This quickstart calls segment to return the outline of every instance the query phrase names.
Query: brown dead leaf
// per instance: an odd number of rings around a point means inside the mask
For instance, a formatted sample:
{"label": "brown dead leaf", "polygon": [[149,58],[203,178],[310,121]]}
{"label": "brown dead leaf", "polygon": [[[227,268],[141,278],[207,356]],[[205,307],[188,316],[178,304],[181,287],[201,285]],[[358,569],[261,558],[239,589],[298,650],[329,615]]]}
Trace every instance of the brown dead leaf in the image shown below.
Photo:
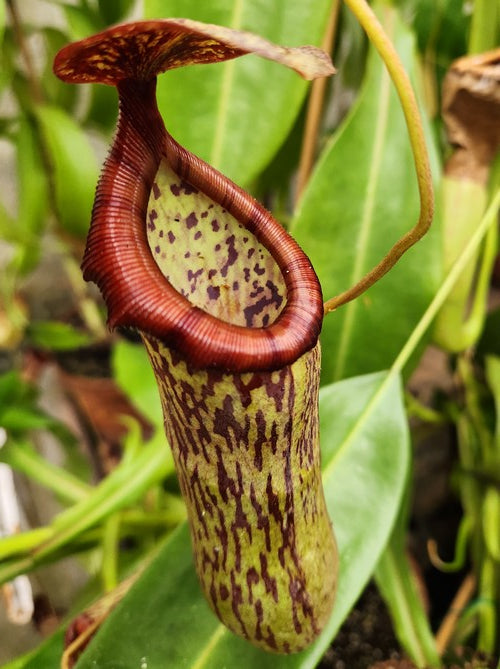
{"label": "brown dead leaf", "polygon": [[500,147],[500,48],[485,53],[462,58],[453,63],[443,82],[443,115],[449,140],[457,149],[447,165],[446,172],[460,178],[468,178],[481,183],[487,183],[490,165]]}
{"label": "brown dead leaf", "polygon": [[132,418],[139,423],[143,439],[147,440],[152,436],[154,428],[141,413],[136,410],[125,395],[110,378],[98,377],[96,378],[70,374],[60,371],[61,384],[74,403],[81,419],[93,434],[97,443],[97,452],[103,473],[107,473],[115,467],[121,456],[121,443],[128,430],[124,417]]}

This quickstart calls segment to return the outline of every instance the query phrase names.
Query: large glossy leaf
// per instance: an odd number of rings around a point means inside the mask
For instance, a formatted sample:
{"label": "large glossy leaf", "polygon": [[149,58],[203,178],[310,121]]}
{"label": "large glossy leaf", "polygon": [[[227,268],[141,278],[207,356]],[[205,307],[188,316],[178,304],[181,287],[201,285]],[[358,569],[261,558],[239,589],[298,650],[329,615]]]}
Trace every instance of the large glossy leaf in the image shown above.
{"label": "large glossy leaf", "polygon": [[[397,239],[414,225],[418,217],[419,204],[414,167],[404,119],[396,94],[379,56],[371,49],[362,91],[355,107],[324,151],[291,227],[291,231],[310,257],[321,281],[325,298],[330,298],[351,286],[379,261]],[[436,228],[403,258],[397,266],[363,296],[327,317],[323,327],[323,378],[326,383],[345,377],[389,367],[433,295],[440,275]],[[414,71],[414,40],[393,9],[385,7],[379,14],[407,69]]]}
{"label": "large glossy leaf", "polygon": [[[285,139],[298,112],[308,86],[297,74],[255,56],[246,56],[223,64],[195,66],[172,71],[159,78],[158,87],[159,105],[167,127],[177,140],[241,185],[247,184],[269,161]],[[329,0],[275,0],[269,3],[246,0],[202,2],[195,0],[144,0],[145,17],[185,16],[189,18],[254,32],[276,43],[291,46],[321,43],[330,4]]]}
{"label": "large glossy leaf", "polygon": [[203,598],[194,570],[187,526],[183,525],[167,540],[158,556],[103,626],[77,663],[77,669],[111,666],[115,669],[137,668],[142,665],[152,669],[207,668],[236,666],[243,669],[299,668],[314,667],[371,574],[391,531],[403,489],[408,463],[408,437],[398,378],[379,373],[341,382],[323,389],[320,401],[325,495],[336,533],[341,557],[339,588],[333,614],[322,636],[307,650],[292,656],[278,656],[261,651],[227,631],[212,614]]}

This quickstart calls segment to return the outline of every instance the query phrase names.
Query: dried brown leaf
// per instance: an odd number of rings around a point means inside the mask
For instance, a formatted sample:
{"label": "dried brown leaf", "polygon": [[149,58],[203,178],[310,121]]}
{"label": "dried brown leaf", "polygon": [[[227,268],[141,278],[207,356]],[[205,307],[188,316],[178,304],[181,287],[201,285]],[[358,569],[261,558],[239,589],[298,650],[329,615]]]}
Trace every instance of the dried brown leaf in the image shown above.
{"label": "dried brown leaf", "polygon": [[453,63],[443,82],[443,114],[449,141],[458,148],[446,167],[447,173],[459,177],[470,178],[481,183],[486,182],[490,165],[500,146],[500,47],[487,53],[461,58]]}

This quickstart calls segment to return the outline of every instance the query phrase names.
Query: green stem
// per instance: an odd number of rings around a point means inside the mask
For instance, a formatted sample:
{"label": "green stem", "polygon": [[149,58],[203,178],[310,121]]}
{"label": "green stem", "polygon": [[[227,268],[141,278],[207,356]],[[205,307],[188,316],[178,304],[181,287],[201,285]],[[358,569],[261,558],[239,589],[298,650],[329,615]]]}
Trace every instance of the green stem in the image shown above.
{"label": "green stem", "polygon": [[51,527],[43,527],[13,535],[2,537],[0,541],[0,563],[16,555],[22,555],[34,549],[48,539],[52,533]]}
{"label": "green stem", "polygon": [[424,133],[417,102],[410,82],[395,48],[374,13],[365,0],[344,0],[366,32],[371,42],[377,50],[385,64],[397,91],[406,121],[414,159],[420,197],[420,216],[414,227],[396,242],[385,257],[355,285],[342,293],[328,300],[325,304],[325,314],[359,296],[390,270],[406,251],[426,233],[432,221],[434,209],[434,200],[432,180]]}
{"label": "green stem", "polygon": [[53,526],[53,533],[50,539],[36,550],[35,559],[42,559],[65,544],[73,540],[76,536],[100,522],[112,513],[135,501],[150,487],[164,478],[171,468],[170,460],[164,444],[159,446],[153,443],[145,447],[135,459],[126,466],[121,465],[108,476],[89,497],[61,514],[55,520]]}
{"label": "green stem", "polygon": [[495,601],[498,596],[498,579],[497,574],[498,568],[498,564],[487,555],[485,555],[480,568],[479,597],[486,605],[479,610],[478,637],[477,648],[489,655],[494,654],[498,631],[497,622],[496,605]]}
{"label": "green stem", "polygon": [[468,47],[468,54],[480,53],[493,48],[497,45],[497,33],[500,28],[500,7],[497,0],[474,0],[474,9],[471,24]]}
{"label": "green stem", "polygon": [[101,314],[95,301],[89,297],[87,288],[82,277],[81,270],[79,266],[71,255],[66,247],[61,242],[61,250],[63,265],[77,301],[81,317],[89,330],[98,340],[102,340],[106,338],[108,333]]}
{"label": "green stem", "polygon": [[447,420],[446,416],[442,413],[425,405],[409,392],[405,392],[405,401],[407,414],[410,418],[415,417],[423,422],[431,424],[444,424]]}
{"label": "green stem", "polygon": [[390,606],[391,614],[397,637],[407,652],[418,667],[442,667],[429,622],[416,586],[415,577],[412,572],[411,566],[406,555],[400,548],[397,538],[389,543],[382,556],[377,566],[375,574],[378,588]]}
{"label": "green stem", "polygon": [[29,443],[10,440],[5,447],[5,456],[2,452],[2,459],[15,469],[53,492],[66,501],[73,503],[79,502],[88,497],[92,490],[90,486],[63,469],[47,461],[35,451]]}
{"label": "green stem", "polygon": [[500,205],[500,188],[494,196],[478,227],[472,235],[468,244],[457,258],[432,301],[395,360],[391,368],[391,374],[399,374],[403,369],[442,306],[466,266],[474,255],[490,227],[496,223],[496,215]]}
{"label": "green stem", "polygon": [[408,474],[404,495],[389,542],[380,559],[375,571],[376,585],[388,605],[396,634],[398,639],[407,653],[418,667],[439,668],[441,664],[436,644],[422,600],[417,588],[417,577],[412,567],[405,547],[410,501],[410,487]]}
{"label": "green stem", "polygon": [[106,520],[104,527],[102,547],[103,551],[102,566],[102,576],[105,592],[110,592],[116,587],[119,581],[118,572],[118,550],[120,534],[121,519],[119,513],[115,513]]}
{"label": "green stem", "polygon": [[39,541],[34,545],[35,550],[44,538],[41,530],[51,530],[51,528],[41,528],[39,536],[35,535],[36,530],[31,533],[27,533],[18,536],[24,537],[24,543],[30,549],[27,554],[19,554],[18,548],[9,541],[6,542],[12,549],[12,555],[18,554],[20,556],[0,561],[0,584],[10,581],[19,575],[28,573],[37,567],[48,562],[63,558],[70,554],[75,554],[95,547],[102,538],[102,530],[94,528],[80,535],[69,545],[64,545],[64,550],[56,551],[43,560],[38,560],[33,557],[34,552],[28,544],[27,538],[32,545],[35,539]]}

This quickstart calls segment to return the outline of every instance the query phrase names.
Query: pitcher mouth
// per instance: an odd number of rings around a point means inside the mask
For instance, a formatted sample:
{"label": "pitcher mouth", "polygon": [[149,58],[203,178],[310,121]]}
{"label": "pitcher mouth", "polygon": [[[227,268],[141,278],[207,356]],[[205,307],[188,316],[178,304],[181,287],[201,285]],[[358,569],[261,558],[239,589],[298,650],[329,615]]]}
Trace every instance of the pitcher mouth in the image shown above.
{"label": "pitcher mouth", "polygon": [[[108,308],[110,327],[124,326],[133,327],[159,339],[187,356],[194,367],[216,367],[231,371],[272,370],[290,363],[315,345],[321,328],[323,305],[320,285],[308,258],[278,222],[257,202],[228,179],[179,145],[166,131],[156,106],[154,82],[123,81],[118,86],[120,97],[120,116],[118,131],[99,182],[83,264],[84,279],[94,281],[100,287]],[[279,269],[283,290],[283,309],[263,327],[250,327],[229,322],[196,305],[166,278],[154,257],[148,239],[148,206],[161,160],[165,160],[175,175],[224,209],[267,250]]]}
{"label": "pitcher mouth", "polygon": [[[172,19],[119,26],[65,48],[56,58],[55,71],[64,80],[76,82],[99,81],[117,87],[121,104],[117,132],[98,185],[82,268],[86,280],[94,281],[100,288],[108,309],[110,327],[125,326],[136,328],[184,354],[194,368],[214,367],[231,372],[274,370],[291,363],[314,346],[320,333],[323,315],[323,303],[320,284],[308,258],[286,231],[259,203],[224,176],[178,144],[166,131],[156,105],[156,74],[184,64],[226,60],[253,51],[294,68],[308,78],[331,74],[333,69],[323,54],[311,47],[281,48],[247,34],[185,20]],[[198,190],[233,217],[272,258],[279,272],[273,272],[267,288],[272,294],[280,284],[280,295],[263,315],[263,319],[242,320],[233,313],[228,318],[191,296],[192,292],[168,281],[168,273],[160,268],[148,237],[148,206],[157,173],[163,160],[184,183]],[[256,312],[255,302],[242,305],[243,313]]]}

